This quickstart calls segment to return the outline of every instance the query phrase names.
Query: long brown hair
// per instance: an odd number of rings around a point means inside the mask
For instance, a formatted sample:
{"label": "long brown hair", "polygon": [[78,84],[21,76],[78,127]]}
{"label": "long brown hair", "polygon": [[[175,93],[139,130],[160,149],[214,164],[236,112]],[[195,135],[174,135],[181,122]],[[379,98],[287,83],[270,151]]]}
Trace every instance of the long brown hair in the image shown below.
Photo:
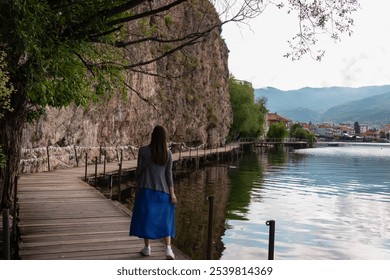
{"label": "long brown hair", "polygon": [[152,133],[150,146],[151,150],[152,161],[156,164],[159,165],[166,165],[168,160],[168,156],[167,137],[167,133],[166,129],[162,126],[158,125],[156,125]]}

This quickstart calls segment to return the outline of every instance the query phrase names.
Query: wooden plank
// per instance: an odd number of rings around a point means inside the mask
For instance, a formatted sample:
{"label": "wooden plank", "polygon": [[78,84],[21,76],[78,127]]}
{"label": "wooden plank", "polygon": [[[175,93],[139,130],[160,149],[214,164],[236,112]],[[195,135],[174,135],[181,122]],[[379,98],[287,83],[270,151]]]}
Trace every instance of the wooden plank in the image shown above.
{"label": "wooden plank", "polygon": [[[141,248],[136,248],[132,251],[130,247],[125,247],[118,249],[110,249],[98,250],[98,249],[87,251],[79,251],[55,253],[42,253],[34,255],[34,259],[41,259],[45,260],[56,259],[63,259],[70,260],[74,259],[93,260],[129,259],[152,260],[160,259],[164,259],[164,254],[163,250],[154,251],[152,252],[153,256],[149,257],[143,256],[140,252]],[[31,255],[26,255],[26,259],[30,259]]]}
{"label": "wooden plank", "polygon": [[28,235],[24,235],[22,242],[28,244],[26,243],[47,242],[60,242],[70,240],[68,241],[77,240],[92,240],[100,238],[103,238],[108,240],[112,238],[129,238],[129,230],[111,232],[89,233],[84,234],[80,233],[71,235],[69,234],[58,234]]}
{"label": "wooden plank", "polygon": [[[106,236],[97,235],[92,238],[90,238],[87,240],[79,238],[77,239],[67,239],[57,240],[53,239],[49,240],[45,239],[40,240],[33,243],[23,243],[25,242],[20,243],[20,248],[25,249],[41,247],[46,247],[55,246],[57,247],[61,245],[83,245],[89,243],[96,243],[117,242],[124,241],[129,242],[131,241],[130,237],[125,235],[116,235]],[[138,240],[136,242],[138,245]]]}
{"label": "wooden plank", "polygon": [[92,217],[87,219],[71,218],[63,219],[60,221],[53,221],[45,219],[37,219],[33,221],[26,221],[24,220],[19,222],[19,226],[22,227],[35,227],[33,226],[40,227],[51,226],[62,225],[66,225],[70,226],[81,223],[88,224],[94,224],[117,223],[130,223],[130,219],[123,219],[123,215],[119,215],[117,216],[111,217],[103,216],[105,217],[98,216],[100,217]]}
{"label": "wooden plank", "polygon": [[[58,199],[60,200],[53,202],[55,201],[50,202],[53,203],[66,204],[70,202],[68,201],[72,201],[75,203],[97,203],[101,201],[101,198],[98,197],[94,198],[80,198],[76,200],[75,199],[69,200],[71,199],[65,200],[67,198]],[[18,201],[19,205],[23,205],[23,209],[24,208],[38,207],[40,203],[41,204],[46,204],[50,203],[46,200],[42,200],[36,199],[38,200],[30,201]]]}
{"label": "wooden plank", "polygon": [[129,233],[129,229],[121,231],[119,230],[114,231],[86,232],[78,232],[62,233],[64,232],[56,233],[52,232],[46,233],[38,233],[36,232],[32,234],[25,236],[23,234],[21,242],[24,242],[24,240],[33,240],[34,242],[38,240],[42,240],[44,238],[50,239],[51,238],[63,238],[76,239],[81,237],[85,239],[87,239],[97,235],[108,235],[113,234],[128,235]]}
{"label": "wooden plank", "polygon": [[106,208],[115,209],[111,200],[96,197],[94,198],[84,199],[78,200],[74,200],[66,201],[62,200],[58,202],[54,202],[44,201],[40,202],[32,201],[27,202],[23,204],[25,209],[37,209],[35,208],[40,207],[40,209],[53,208],[57,208],[62,209],[78,207],[93,208],[99,209]]}
{"label": "wooden plank", "polygon": [[[162,242],[156,240],[152,241],[153,257],[143,257],[139,252],[143,245],[143,240],[129,236],[130,216],[130,210],[119,203],[106,198],[100,191],[92,187],[82,180],[85,175],[85,166],[76,168],[57,170],[50,172],[37,173],[23,175],[19,181],[18,190],[18,195],[20,210],[20,217],[19,227],[21,236],[19,253],[22,259],[165,259],[164,253],[165,247]],[[137,160],[123,162],[123,170],[132,170],[136,168]],[[106,174],[118,171],[118,163],[109,163],[106,167]],[[189,259],[185,254],[174,248],[177,259]],[[215,149],[200,153],[198,157],[208,156],[212,153],[216,153]],[[94,176],[94,165],[88,165],[88,176]],[[189,152],[182,152],[181,159],[191,156]],[[98,173],[101,174],[103,170],[103,165],[98,165]],[[178,160],[180,155],[174,154],[173,159]],[[232,145],[225,150],[230,150],[237,147]]]}
{"label": "wooden plank", "polygon": [[[121,241],[101,242],[86,242],[81,244],[77,244],[77,247],[73,244],[59,244],[40,246],[35,246],[32,248],[24,248],[22,251],[24,256],[28,255],[32,255],[42,253],[54,253],[77,252],[86,252],[98,250],[110,250],[114,249],[119,250],[126,248],[130,251],[131,250],[138,250],[142,249],[142,242],[141,245],[137,239],[137,244],[139,244],[138,248],[133,247],[135,246],[130,246],[131,242],[127,240],[119,240]],[[23,244],[21,247],[23,248]]]}
{"label": "wooden plank", "polygon": [[[99,229],[103,229],[110,226],[113,228],[116,226],[116,227],[120,225],[125,225],[130,226],[130,220],[117,221],[111,222],[86,222],[91,218],[85,219],[83,216],[83,219],[78,219],[74,221],[76,222],[70,223],[64,223],[66,224],[59,222],[58,223],[59,219],[53,219],[53,224],[47,224],[43,226],[39,225],[31,224],[27,226],[26,227],[26,223],[23,224],[19,227],[25,231],[33,231],[40,232],[49,229],[61,229],[61,228],[65,229],[69,228],[70,229],[73,227],[79,227],[79,228],[95,226],[93,227],[99,227]],[[114,216],[113,218],[118,218],[118,216]],[[95,218],[97,217],[92,217]]]}

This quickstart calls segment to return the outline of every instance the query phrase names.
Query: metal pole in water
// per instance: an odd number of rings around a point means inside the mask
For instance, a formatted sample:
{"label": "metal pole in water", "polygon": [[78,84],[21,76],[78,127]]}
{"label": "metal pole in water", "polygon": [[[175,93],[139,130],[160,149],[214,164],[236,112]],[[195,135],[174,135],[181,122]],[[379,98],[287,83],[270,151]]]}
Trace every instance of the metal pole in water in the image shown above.
{"label": "metal pole in water", "polygon": [[208,227],[208,231],[207,250],[207,260],[211,260],[212,258],[212,242],[213,224],[213,214],[214,202],[214,198],[213,196],[209,196],[208,198],[209,204],[209,212]]}
{"label": "metal pole in water", "polygon": [[275,221],[273,220],[268,220],[266,223],[266,225],[270,227],[269,234],[269,239],[268,256],[268,260],[274,260],[274,250],[275,232]]}

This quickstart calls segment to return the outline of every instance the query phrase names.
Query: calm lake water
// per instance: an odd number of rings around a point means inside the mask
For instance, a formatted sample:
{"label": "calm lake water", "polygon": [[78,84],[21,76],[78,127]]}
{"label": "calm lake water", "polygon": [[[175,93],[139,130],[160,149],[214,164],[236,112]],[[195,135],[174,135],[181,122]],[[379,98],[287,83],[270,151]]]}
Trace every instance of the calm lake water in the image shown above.
{"label": "calm lake water", "polygon": [[299,260],[306,259],[343,259],[382,260],[390,258],[390,145],[361,144],[290,151],[286,150],[268,151],[257,149],[235,157],[227,163],[220,163],[198,170],[176,170],[175,175],[175,182],[178,199],[176,220],[177,236],[174,240],[175,245],[194,259],[206,259],[208,208],[207,197],[215,196],[214,214],[213,259],[235,259],[266,260],[268,256],[268,237],[269,227],[264,223],[271,219],[276,221],[275,248],[275,259]]}

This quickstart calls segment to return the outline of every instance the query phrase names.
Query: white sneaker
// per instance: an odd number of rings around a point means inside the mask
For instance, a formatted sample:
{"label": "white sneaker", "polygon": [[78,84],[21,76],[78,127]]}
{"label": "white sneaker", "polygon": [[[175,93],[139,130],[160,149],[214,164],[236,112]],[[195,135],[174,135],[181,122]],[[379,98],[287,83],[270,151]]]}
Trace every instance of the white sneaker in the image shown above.
{"label": "white sneaker", "polygon": [[145,256],[150,256],[151,254],[151,247],[144,247],[141,251],[140,253]]}
{"label": "white sneaker", "polygon": [[173,252],[173,251],[170,246],[167,246],[166,249],[166,259],[169,260],[174,260],[175,256]]}

